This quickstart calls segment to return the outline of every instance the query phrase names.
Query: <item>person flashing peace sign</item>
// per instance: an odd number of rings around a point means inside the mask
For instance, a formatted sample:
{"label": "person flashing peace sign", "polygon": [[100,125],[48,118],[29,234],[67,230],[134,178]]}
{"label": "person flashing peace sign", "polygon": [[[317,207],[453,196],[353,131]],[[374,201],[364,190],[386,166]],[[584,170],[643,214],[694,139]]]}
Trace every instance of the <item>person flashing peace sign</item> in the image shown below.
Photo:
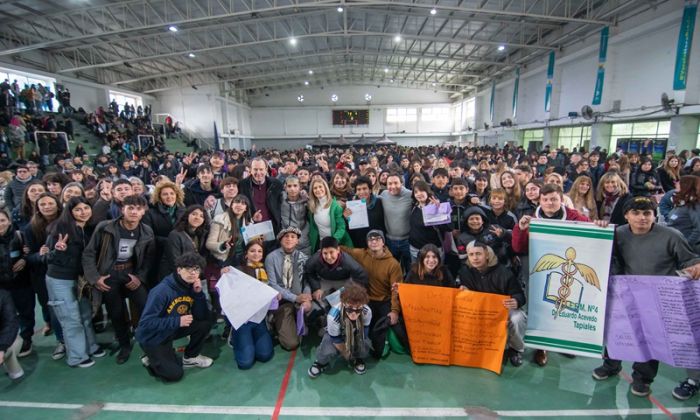
{"label": "person flashing peace sign", "polygon": [[46,247],[48,247],[46,284],[49,296],[49,303],[53,308],[62,328],[67,352],[67,364],[72,367],[89,367],[94,365],[93,357],[104,357],[106,352],[98,346],[92,323],[92,312],[89,297],[80,286],[80,279],[83,274],[81,257],[84,249],[90,238],[91,233],[86,224],[92,215],[92,210],[87,200],[83,197],[73,197],[68,202],[60,217],[50,225]]}

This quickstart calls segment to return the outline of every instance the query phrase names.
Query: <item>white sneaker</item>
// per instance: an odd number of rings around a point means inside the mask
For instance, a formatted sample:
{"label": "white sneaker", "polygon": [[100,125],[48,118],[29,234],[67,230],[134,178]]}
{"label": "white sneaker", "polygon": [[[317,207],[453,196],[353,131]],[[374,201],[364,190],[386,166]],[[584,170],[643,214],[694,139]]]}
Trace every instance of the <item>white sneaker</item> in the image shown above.
{"label": "white sneaker", "polygon": [[141,362],[144,367],[149,367],[150,365],[150,360],[148,356],[146,355],[145,355],[141,357]]}
{"label": "white sneaker", "polygon": [[13,380],[19,379],[20,378],[24,376],[25,372],[21,369],[18,371],[13,373],[9,373],[8,371],[8,376]]}
{"label": "white sneaker", "polygon": [[203,355],[199,355],[191,358],[183,357],[183,365],[185,368],[192,367],[207,368],[211,366],[213,362],[213,359]]}
{"label": "white sneaker", "polygon": [[52,359],[55,360],[59,360],[65,357],[66,351],[66,349],[64,343],[59,342],[55,348],[52,354]]}

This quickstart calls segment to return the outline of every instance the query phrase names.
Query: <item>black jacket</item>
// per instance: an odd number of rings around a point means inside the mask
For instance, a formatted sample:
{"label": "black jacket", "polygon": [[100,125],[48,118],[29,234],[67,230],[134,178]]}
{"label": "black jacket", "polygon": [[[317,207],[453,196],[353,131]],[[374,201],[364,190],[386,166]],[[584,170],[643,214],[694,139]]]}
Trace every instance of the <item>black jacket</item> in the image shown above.
{"label": "black jacket", "polygon": [[[275,233],[279,232],[281,215],[280,208],[281,198],[282,200],[283,184],[278,179],[266,176],[267,190],[266,204],[271,217],[271,219]],[[239,193],[246,196],[251,201],[251,214],[254,214],[256,211],[253,197],[254,193],[253,182],[252,176],[250,176],[239,183]]]}
{"label": "black jacket", "polygon": [[170,274],[175,272],[175,261],[177,258],[185,253],[192,252],[203,255],[204,251],[204,246],[206,239],[206,234],[199,238],[199,249],[196,249],[192,240],[186,232],[182,231],[172,231],[169,235],[167,239],[162,257],[160,261],[158,278],[156,283]]}
{"label": "black jacket", "polygon": [[[143,217],[142,223],[150,226],[153,231],[155,238],[155,247],[153,261],[159,262],[162,260],[169,234],[173,231],[174,224],[184,212],[184,207],[177,206],[172,220],[167,211],[166,207],[161,204],[155,206],[150,208]],[[161,279],[158,264],[151,264],[149,269],[148,280],[149,285],[157,284]]]}
{"label": "black jacket", "polygon": [[[87,281],[94,285],[100,276],[107,275],[116,261],[120,237],[118,224],[121,218],[105,221],[98,224],[82,256],[84,274]],[[149,266],[154,263],[153,257],[155,242],[152,229],[143,223],[139,223],[139,238],[134,248],[134,266],[131,272],[138,277],[141,282],[146,283]],[[104,249],[102,249],[103,237],[107,236]]]}
{"label": "black jacket", "polygon": [[21,235],[10,227],[6,233],[0,237],[0,289],[15,289],[23,286],[23,283],[27,281],[26,278],[18,273],[13,273],[12,268],[15,262],[20,259],[22,251],[22,242]]}
{"label": "black jacket", "polygon": [[451,223],[434,226],[425,226],[423,219],[423,214],[422,209],[416,205],[414,205],[411,210],[409,217],[410,223],[409,244],[415,248],[420,249],[427,244],[432,244],[440,248],[442,248],[443,237],[444,233],[450,231],[452,227]]}
{"label": "black jacket", "polygon": [[191,183],[187,184],[185,187],[185,206],[189,206],[195,204],[204,205],[207,197],[211,195],[215,196],[217,198],[221,197],[218,190],[212,183],[212,189],[208,191],[203,189],[198,178]]}
{"label": "black jacket", "polygon": [[473,268],[466,265],[462,266],[459,272],[459,277],[461,285],[472,291],[497,294],[506,295],[511,297],[517,300],[519,309],[526,303],[525,293],[517,278],[513,274],[511,270],[502,265],[498,264],[490,267],[483,273]]}
{"label": "black jacket", "polygon": [[406,276],[405,283],[412,284],[456,288],[457,286],[453,277],[445,265],[440,268],[442,274],[442,280],[438,280],[436,275],[432,273],[425,274],[422,280],[419,277],[414,265],[414,266]]}
{"label": "black jacket", "polygon": [[11,295],[8,291],[0,289],[0,351],[4,352],[13,344],[17,337],[19,329],[19,324],[14,304]]}
{"label": "black jacket", "polygon": [[377,195],[371,194],[370,201],[367,205],[368,218],[370,227],[348,230],[350,237],[355,248],[367,248],[366,234],[371,230],[377,229],[386,232],[382,200]]}
{"label": "black jacket", "polygon": [[321,279],[335,281],[343,281],[351,279],[355,282],[367,287],[369,282],[368,275],[361,265],[348,254],[341,251],[340,255],[341,261],[332,267],[325,262],[321,254],[321,250],[319,250],[307,260],[304,272],[304,279],[310,287],[313,292],[321,288]]}
{"label": "black jacket", "polygon": [[524,215],[533,216],[535,212],[538,205],[534,203],[527,199],[527,197],[523,196],[520,201],[516,206],[514,213],[518,222]]}
{"label": "black jacket", "polygon": [[[627,221],[624,216],[624,207],[627,202],[633,198],[631,194],[627,194],[622,196],[618,199],[613,208],[610,219],[610,224],[623,225],[627,224]],[[597,201],[598,209],[598,213],[602,218],[604,207],[603,209],[604,203],[603,201]]]}
{"label": "black jacket", "polygon": [[82,254],[85,248],[89,242],[91,234],[91,229],[87,226],[86,229],[76,229],[78,233],[79,237],[73,237],[69,236],[66,251],[58,251],[54,249],[55,244],[57,239],[56,235],[50,235],[47,241],[47,246],[52,250],[46,255],[47,265],[47,270],[46,274],[51,277],[63,280],[77,280],[79,276],[83,274]]}

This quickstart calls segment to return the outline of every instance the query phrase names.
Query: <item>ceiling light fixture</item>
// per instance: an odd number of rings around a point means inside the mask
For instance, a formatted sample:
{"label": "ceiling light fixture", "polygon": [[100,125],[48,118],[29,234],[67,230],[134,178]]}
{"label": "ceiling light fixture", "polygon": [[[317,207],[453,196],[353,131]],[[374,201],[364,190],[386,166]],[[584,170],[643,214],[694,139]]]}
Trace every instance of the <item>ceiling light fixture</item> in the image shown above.
{"label": "ceiling light fixture", "polygon": [[365,101],[369,102],[370,101],[372,100],[372,95],[368,93],[366,93],[364,97]]}
{"label": "ceiling light fixture", "polygon": [[298,95],[297,97],[297,101],[301,103],[302,102],[304,101],[304,95]]}
{"label": "ceiling light fixture", "polygon": [[332,94],[330,98],[330,99],[332,102],[336,102],[338,101],[338,97],[337,94]]}
{"label": "ceiling light fixture", "polygon": [[305,86],[308,86],[309,85],[309,81],[307,80],[305,80],[304,83]]}
{"label": "ceiling light fixture", "polygon": [[402,39],[403,38],[399,35],[397,35],[393,38],[394,42],[398,42],[397,43],[401,41]]}
{"label": "ceiling light fixture", "polygon": [[296,46],[297,44],[297,39],[295,37],[291,37],[289,40],[290,45],[292,46]]}
{"label": "ceiling light fixture", "polygon": [[394,83],[395,80],[392,78],[391,80],[390,78],[390,83]]}
{"label": "ceiling light fixture", "polygon": [[342,13],[344,11],[343,7],[340,6],[337,8],[337,12]]}
{"label": "ceiling light fixture", "polygon": [[436,82],[432,82],[432,86],[434,87],[438,84]]}
{"label": "ceiling light fixture", "polygon": [[430,14],[432,15],[436,15],[437,14],[437,10],[434,8],[430,10]]}
{"label": "ceiling light fixture", "polygon": [[499,45],[497,49],[499,50],[497,51],[503,51],[505,50],[505,46],[503,45]]}
{"label": "ceiling light fixture", "polygon": [[384,68],[384,73],[388,73],[389,71],[389,69],[388,68]]}
{"label": "ceiling light fixture", "polygon": [[178,32],[178,28],[175,26],[169,26],[168,30],[172,32]]}
{"label": "ceiling light fixture", "polygon": [[314,71],[313,70],[309,70],[308,73],[309,75],[313,75],[314,73]]}
{"label": "ceiling light fixture", "polygon": [[189,52],[188,57],[193,58],[197,57],[196,56],[194,53],[190,53]]}

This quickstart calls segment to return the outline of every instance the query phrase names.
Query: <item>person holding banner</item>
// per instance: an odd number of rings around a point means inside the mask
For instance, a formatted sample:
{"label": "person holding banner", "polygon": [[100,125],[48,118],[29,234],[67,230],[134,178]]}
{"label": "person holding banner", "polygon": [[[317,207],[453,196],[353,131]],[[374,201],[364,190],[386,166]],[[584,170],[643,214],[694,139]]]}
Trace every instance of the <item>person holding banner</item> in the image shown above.
{"label": "person holding banner", "polygon": [[[239,369],[244,370],[252,368],[256,361],[264,363],[272,359],[274,352],[272,339],[265,320],[258,323],[248,321],[239,328],[233,330],[229,342],[233,349],[235,359]],[[268,276],[263,263],[264,249],[261,241],[251,241],[246,245],[244,259],[245,263],[236,269],[264,283],[268,283]],[[220,271],[224,274],[230,271],[230,267],[225,267]],[[277,300],[281,299],[282,295],[278,293]]]}
{"label": "person holding banner", "polygon": [[[200,354],[212,324],[205,296],[202,290],[200,274],[203,270],[205,262],[203,258],[194,252],[189,252],[179,256],[175,261],[175,272],[169,275],[150,291],[147,301],[136,332],[136,338],[146,354],[140,361],[152,375],[167,382],[179,381],[184,374],[183,367],[209,368],[214,360]],[[189,336],[189,341],[185,349],[183,360],[178,358],[173,347],[173,341],[179,338]]]}
{"label": "person holding banner", "polygon": [[434,244],[426,244],[418,253],[417,261],[413,265],[406,277],[405,283],[422,285],[446,287],[453,288],[457,287],[455,280],[446,266],[443,265],[440,250]]}
{"label": "person holding banner", "polygon": [[[562,188],[557,184],[550,183],[544,185],[540,191],[540,204],[537,208],[533,216],[524,215],[519,221],[513,230],[512,241],[512,245],[513,251],[521,255],[528,254],[529,240],[529,229],[530,221],[533,217],[545,219],[590,222],[588,218],[572,208],[568,208],[563,205],[564,194]],[[535,353],[534,360],[540,366],[545,366],[548,361],[548,356],[546,350],[537,349]]]}
{"label": "person holding banner", "polygon": [[466,245],[467,257],[467,264],[461,268],[459,275],[461,287],[473,291],[505,295],[503,306],[509,310],[508,331],[508,347],[506,355],[513,366],[518,367],[522,365],[522,357],[525,347],[524,338],[527,322],[527,314],[521,309],[526,303],[525,293],[522,286],[511,271],[505,265],[500,264],[492,248],[484,243],[475,240]]}
{"label": "person holding banner", "polygon": [[[657,206],[652,198],[644,196],[633,197],[626,205],[624,213],[629,224],[617,227],[615,235],[611,274],[622,275],[676,276],[679,269],[688,276],[694,279],[700,278],[700,256],[694,253],[691,247],[679,231],[655,223]],[[645,397],[651,393],[650,385],[658,373],[659,360],[649,360],[647,361],[635,361],[633,367],[631,393],[636,396]],[[591,375],[597,380],[604,380],[617,375],[621,370],[621,360],[605,359],[603,365],[595,369]]]}
{"label": "person holding banner", "polygon": [[340,355],[351,364],[355,373],[359,375],[366,373],[366,366],[363,359],[369,354],[370,343],[368,337],[369,327],[372,317],[372,312],[368,305],[369,297],[365,288],[355,283],[351,282],[345,286],[340,296],[340,302],[332,307],[327,317],[327,324],[326,331],[316,353],[316,359],[308,371],[308,375],[312,378],[317,378],[325,371],[329,363]]}

